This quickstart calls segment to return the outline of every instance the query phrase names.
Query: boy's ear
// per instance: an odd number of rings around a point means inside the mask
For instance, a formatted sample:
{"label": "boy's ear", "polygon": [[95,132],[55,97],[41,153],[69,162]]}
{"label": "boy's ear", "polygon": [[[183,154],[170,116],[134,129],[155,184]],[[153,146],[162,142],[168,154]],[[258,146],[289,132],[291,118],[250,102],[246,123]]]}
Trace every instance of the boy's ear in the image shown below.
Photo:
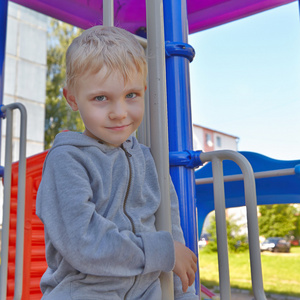
{"label": "boy's ear", "polygon": [[78,109],[78,107],[76,101],[75,96],[68,92],[67,88],[65,88],[67,87],[63,88],[63,94],[66,100],[72,109],[73,111],[77,111]]}

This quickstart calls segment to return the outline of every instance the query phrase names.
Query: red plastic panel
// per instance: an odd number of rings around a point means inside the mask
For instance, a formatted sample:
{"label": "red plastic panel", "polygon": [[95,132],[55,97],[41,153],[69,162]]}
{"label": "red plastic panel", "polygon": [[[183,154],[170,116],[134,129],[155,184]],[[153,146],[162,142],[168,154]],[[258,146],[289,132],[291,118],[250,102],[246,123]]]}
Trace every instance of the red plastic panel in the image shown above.
{"label": "red plastic panel", "polygon": [[[37,190],[41,180],[42,170],[47,151],[40,154],[27,158],[26,185],[25,214],[24,256],[23,273],[23,289],[22,300],[30,300],[41,299],[42,295],[39,285],[41,278],[47,267],[45,256],[44,230],[43,225],[35,213],[35,206]],[[9,241],[8,281],[7,282],[7,300],[12,300],[14,293],[14,285],[16,233],[16,221],[18,182],[18,163],[14,163],[12,167],[12,180],[11,203],[10,218]]]}

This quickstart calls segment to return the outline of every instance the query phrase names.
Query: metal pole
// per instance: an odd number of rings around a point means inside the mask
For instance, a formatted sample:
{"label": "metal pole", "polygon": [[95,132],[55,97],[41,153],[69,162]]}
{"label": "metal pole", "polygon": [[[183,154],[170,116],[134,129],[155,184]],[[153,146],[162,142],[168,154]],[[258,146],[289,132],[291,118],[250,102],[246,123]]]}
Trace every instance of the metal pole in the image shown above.
{"label": "metal pole", "polygon": [[219,278],[220,286],[220,295],[222,300],[230,300],[231,296],[229,271],[228,250],[227,231],[225,209],[225,196],[223,178],[223,169],[222,160],[212,154],[212,157],[209,159],[212,161],[213,177],[214,183],[213,187],[214,191],[214,196],[215,212],[217,237],[218,255]]}
{"label": "metal pole", "polygon": [[[6,112],[7,123],[6,121],[6,134],[5,157],[5,163],[4,186],[3,209],[2,236],[1,243],[1,256],[0,279],[0,299],[6,299],[7,289],[7,280],[8,258],[9,235],[10,213],[10,207],[11,185],[11,175],[12,153],[12,131],[13,127],[12,124],[13,122],[11,109]],[[4,108],[2,106],[1,110]]]}
{"label": "metal pole", "polygon": [[[145,145],[150,148],[151,146],[150,124],[151,121],[150,116],[149,92],[149,89],[148,87],[145,93],[145,111],[144,115],[143,120],[137,131],[137,137],[139,142]],[[135,35],[135,37],[143,47],[145,51],[147,58],[148,56],[147,39]],[[148,77],[147,79],[147,86],[149,87]]]}
{"label": "metal pole", "polygon": [[114,4],[113,0],[103,0],[103,25],[106,26],[114,26]]}
{"label": "metal pole", "polygon": [[11,107],[19,109],[21,114],[20,129],[20,137],[19,154],[18,185],[17,208],[17,221],[16,250],[15,273],[15,283],[14,300],[19,300],[22,296],[23,273],[24,247],[24,240],[25,206],[25,198],[26,176],[26,145],[27,135],[26,131],[27,127],[27,113],[24,105],[18,103],[14,103]]}
{"label": "metal pole", "polygon": [[1,258],[0,299],[6,299],[7,289],[7,278],[8,258],[9,230],[10,208],[11,186],[12,153],[12,140],[13,136],[12,132],[13,128],[13,117],[12,110],[19,109],[21,114],[20,129],[19,167],[18,172],[18,185],[17,208],[16,250],[15,267],[15,279],[14,300],[19,300],[22,296],[23,272],[23,265],[24,233],[25,211],[25,197],[26,175],[26,142],[27,136],[26,132],[27,126],[27,113],[23,104],[19,103],[13,103],[6,106],[2,106],[1,110],[6,113],[7,122],[6,137],[5,162],[4,189],[3,227]]}
{"label": "metal pole", "polygon": [[[248,230],[251,273],[252,283],[254,295],[256,300],[266,300],[266,298],[263,287],[263,282],[261,261],[259,239],[259,233],[257,213],[257,206],[256,191],[255,180],[252,167],[248,160],[241,154],[237,152],[229,150],[223,150],[219,151],[209,152],[206,153],[202,152],[199,157],[203,163],[211,160],[214,165],[216,159],[220,161],[225,159],[234,161],[240,168],[244,177],[245,202],[247,211],[247,218]],[[216,217],[217,226],[223,226],[224,223],[218,224],[218,220]],[[221,183],[214,181],[214,186]],[[218,248],[218,252],[224,250]],[[221,168],[218,172],[223,172]],[[225,256],[221,254],[224,260]],[[212,177],[216,177],[214,173]],[[228,255],[226,259],[228,262]],[[216,168],[214,172],[217,172]],[[223,190],[224,188],[223,184],[222,182]]]}
{"label": "metal pole", "polygon": [[[157,169],[159,182],[161,190],[161,204],[156,215],[156,224],[157,230],[165,230],[171,232],[172,228],[171,223],[170,185],[168,140],[167,119],[166,81],[165,74],[165,59],[164,40],[163,17],[163,5],[162,0],[146,0],[147,14],[147,33],[148,45],[149,85],[150,110],[151,122],[150,126],[151,142],[151,151],[155,161]],[[162,291],[162,299],[170,300],[174,298],[174,288],[172,271],[168,273],[162,273],[161,279]]]}
{"label": "metal pole", "polygon": [[[255,180],[256,179],[266,178],[273,177],[279,177],[284,176],[295,175],[297,171],[297,166],[300,166],[300,165],[296,165],[295,168],[281,169],[276,170],[264,171],[254,173]],[[228,175],[223,177],[225,182],[239,181],[244,180],[244,178],[243,174],[238,174],[234,175]],[[197,179],[195,180],[196,184],[196,185],[213,183],[214,181],[212,177],[208,177],[210,178],[203,178]]]}
{"label": "metal pole", "polygon": [[[167,81],[168,109],[169,137],[169,151],[178,151],[193,150],[192,126],[191,111],[190,89],[189,70],[189,59],[179,56],[172,56],[166,59]],[[187,246],[197,255],[198,254],[197,235],[197,226],[195,190],[195,181],[194,170],[179,165],[179,167],[171,167],[170,173],[178,195],[181,223]],[[165,38],[166,42],[187,43],[188,37],[188,26],[187,19],[186,0],[164,0],[165,19],[164,23],[165,27]],[[199,274],[197,271],[195,282],[196,293],[200,295],[199,280]]]}

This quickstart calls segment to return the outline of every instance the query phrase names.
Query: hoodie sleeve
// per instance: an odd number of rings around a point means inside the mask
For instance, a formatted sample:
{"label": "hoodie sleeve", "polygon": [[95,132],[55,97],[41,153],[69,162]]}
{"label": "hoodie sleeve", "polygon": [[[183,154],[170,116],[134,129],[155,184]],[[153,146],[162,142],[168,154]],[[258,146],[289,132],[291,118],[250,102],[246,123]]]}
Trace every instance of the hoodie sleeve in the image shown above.
{"label": "hoodie sleeve", "polygon": [[167,232],[158,232],[148,233],[143,236],[138,236],[128,229],[120,231],[115,224],[97,213],[95,205],[91,200],[93,196],[88,173],[77,152],[69,154],[65,149],[58,150],[52,149],[46,159],[42,178],[37,197],[37,214],[44,224],[46,235],[47,259],[50,268],[55,265],[63,258],[75,269],[83,273],[99,276],[135,276],[139,274],[156,271],[169,271],[173,269],[174,257],[164,254],[164,260],[146,258],[146,253],[157,253],[158,251],[155,241],[159,240],[159,244],[163,245],[162,249],[170,249],[173,245],[172,236]]}
{"label": "hoodie sleeve", "polygon": [[[180,223],[180,221],[178,199],[174,186],[171,179],[170,180],[170,189],[171,207],[172,229],[172,231],[173,239],[180,242],[185,245],[185,242],[182,229]],[[184,293],[182,290],[182,286],[180,278],[175,274],[174,275],[174,288],[175,300],[192,300],[201,299],[195,294],[195,290],[194,285],[188,288],[187,292]]]}

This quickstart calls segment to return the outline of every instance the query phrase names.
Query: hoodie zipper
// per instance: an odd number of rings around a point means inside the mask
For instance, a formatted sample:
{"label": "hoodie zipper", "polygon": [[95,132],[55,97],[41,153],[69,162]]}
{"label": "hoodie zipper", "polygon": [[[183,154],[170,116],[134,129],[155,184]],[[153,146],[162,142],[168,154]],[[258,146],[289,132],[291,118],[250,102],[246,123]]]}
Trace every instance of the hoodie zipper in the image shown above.
{"label": "hoodie zipper", "polygon": [[[131,185],[132,177],[132,168],[130,160],[130,158],[132,155],[125,149],[123,145],[121,145],[121,149],[124,151],[128,162],[129,170],[129,179],[125,196],[123,204],[123,209],[124,213],[129,220],[131,224],[133,233],[135,234],[136,232],[133,220],[128,214],[126,211],[126,205],[130,189]],[[124,300],[126,300],[129,293],[132,289],[136,282],[137,278],[137,276],[135,276],[134,281],[131,287],[126,293],[124,297]]]}
{"label": "hoodie zipper", "polygon": [[131,224],[133,233],[136,233],[135,228],[133,221],[133,220],[128,214],[126,211],[126,205],[128,198],[131,185],[132,177],[132,168],[131,163],[129,158],[132,156],[122,145],[121,148],[125,153],[128,162],[129,170],[129,179],[125,196],[123,204],[123,209],[124,213],[129,220]]}

